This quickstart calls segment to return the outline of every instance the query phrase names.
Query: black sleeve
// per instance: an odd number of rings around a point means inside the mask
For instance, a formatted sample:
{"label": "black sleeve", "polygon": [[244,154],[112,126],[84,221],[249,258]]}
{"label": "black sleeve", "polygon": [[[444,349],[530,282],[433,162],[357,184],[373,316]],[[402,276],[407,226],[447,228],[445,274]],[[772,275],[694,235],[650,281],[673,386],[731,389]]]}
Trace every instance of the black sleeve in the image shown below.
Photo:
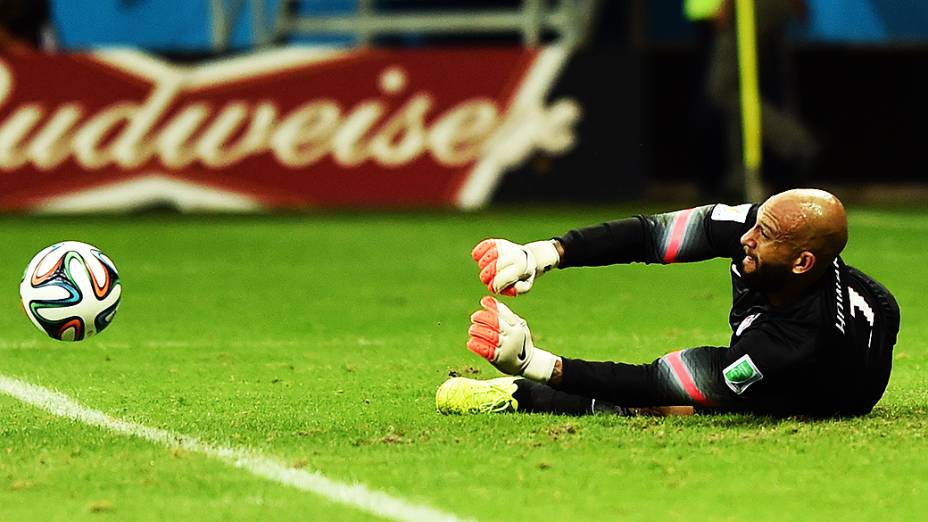
{"label": "black sleeve", "polygon": [[565,392],[603,400],[625,407],[645,407],[690,405],[713,409],[737,409],[738,397],[720,381],[721,360],[729,349],[721,347],[700,347],[672,352],[648,364],[637,365],[611,362],[596,362],[563,358],[563,380],[557,388]]}
{"label": "black sleeve", "polygon": [[564,249],[559,268],[575,266],[599,266],[631,262],[662,263],[697,261],[719,257],[733,257],[741,250],[740,237],[755,223],[757,205],[746,204],[734,207],[718,204],[659,214],[636,216],[569,231],[558,238]]}
{"label": "black sleeve", "polygon": [[623,407],[642,407],[692,405],[706,409],[726,411],[747,411],[771,414],[794,414],[806,411],[811,395],[801,392],[805,384],[797,381],[804,363],[808,363],[808,344],[795,342],[761,330],[750,331],[730,348],[718,347],[699,347],[672,352],[648,364],[637,365],[609,362],[595,362],[563,358],[563,379],[558,388],[565,392],[608,401]]}

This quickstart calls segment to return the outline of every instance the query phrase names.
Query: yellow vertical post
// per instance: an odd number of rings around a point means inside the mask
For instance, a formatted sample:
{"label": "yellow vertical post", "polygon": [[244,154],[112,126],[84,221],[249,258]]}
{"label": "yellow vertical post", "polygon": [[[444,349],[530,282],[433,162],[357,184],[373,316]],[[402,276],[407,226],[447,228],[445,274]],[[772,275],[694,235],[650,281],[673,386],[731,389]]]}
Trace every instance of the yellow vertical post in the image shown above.
{"label": "yellow vertical post", "polygon": [[754,9],[754,0],[735,0],[736,27],[737,33],[742,129],[742,142],[745,183],[745,196],[748,201],[759,202],[764,197],[761,179],[762,146],[761,123],[761,109],[758,77]]}

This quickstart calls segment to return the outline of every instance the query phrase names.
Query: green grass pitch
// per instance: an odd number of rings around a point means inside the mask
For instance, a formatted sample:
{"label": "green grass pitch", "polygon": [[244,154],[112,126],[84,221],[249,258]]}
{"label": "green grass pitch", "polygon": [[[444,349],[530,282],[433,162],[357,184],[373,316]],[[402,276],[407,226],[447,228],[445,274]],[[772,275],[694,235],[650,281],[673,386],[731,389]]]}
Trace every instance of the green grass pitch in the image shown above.
{"label": "green grass pitch", "polygon": [[[103,218],[0,218],[4,246],[0,253],[0,374],[56,389],[109,414],[221,444],[247,447],[343,482],[358,482],[400,498],[478,520],[917,520],[928,514],[928,271],[925,267],[928,212],[868,209],[851,212],[851,239],[844,259],[876,277],[894,292],[902,309],[902,325],[890,388],[872,415],[855,420],[777,421],[734,415],[668,419],[518,415],[444,417],[434,412],[434,390],[452,372],[490,378],[496,370],[465,349],[468,319],[484,292],[468,252],[479,239],[496,235],[521,242],[549,237],[569,228],[635,213],[635,208],[563,208],[460,214],[318,214],[276,217],[195,217],[152,215]],[[201,455],[160,446],[60,418],[0,394],[0,520],[371,520],[371,515],[257,477]],[[543,277],[531,294],[508,302],[528,320],[539,346],[570,356],[644,362],[681,347],[726,343],[730,285],[724,260],[668,267],[639,265],[558,271]],[[71,345],[46,339],[23,317],[16,289],[26,262],[41,247],[66,238],[95,243],[115,260],[125,285],[122,303],[113,325],[98,337]]]}

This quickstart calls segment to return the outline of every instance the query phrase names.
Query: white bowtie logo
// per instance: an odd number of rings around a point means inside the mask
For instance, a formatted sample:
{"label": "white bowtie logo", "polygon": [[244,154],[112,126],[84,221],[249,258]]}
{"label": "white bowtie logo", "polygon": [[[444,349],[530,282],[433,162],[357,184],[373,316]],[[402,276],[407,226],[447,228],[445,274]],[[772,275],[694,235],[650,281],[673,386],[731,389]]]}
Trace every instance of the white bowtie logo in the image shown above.
{"label": "white bowtie logo", "polygon": [[756,319],[761,313],[756,313],[746,317],[739,325],[735,333],[735,336],[740,336]]}

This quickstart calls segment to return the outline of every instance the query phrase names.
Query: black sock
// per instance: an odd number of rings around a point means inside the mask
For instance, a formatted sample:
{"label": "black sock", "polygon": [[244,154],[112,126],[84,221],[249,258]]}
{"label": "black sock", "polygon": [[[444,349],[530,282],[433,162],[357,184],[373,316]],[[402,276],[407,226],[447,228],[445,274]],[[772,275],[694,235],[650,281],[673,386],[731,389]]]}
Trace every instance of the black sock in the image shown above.
{"label": "black sock", "polygon": [[620,415],[627,415],[626,409],[601,401],[577,395],[569,394],[555,389],[547,385],[538,383],[525,379],[516,379],[517,390],[512,394],[518,402],[518,411],[527,412],[550,413],[578,416],[604,412]]}

